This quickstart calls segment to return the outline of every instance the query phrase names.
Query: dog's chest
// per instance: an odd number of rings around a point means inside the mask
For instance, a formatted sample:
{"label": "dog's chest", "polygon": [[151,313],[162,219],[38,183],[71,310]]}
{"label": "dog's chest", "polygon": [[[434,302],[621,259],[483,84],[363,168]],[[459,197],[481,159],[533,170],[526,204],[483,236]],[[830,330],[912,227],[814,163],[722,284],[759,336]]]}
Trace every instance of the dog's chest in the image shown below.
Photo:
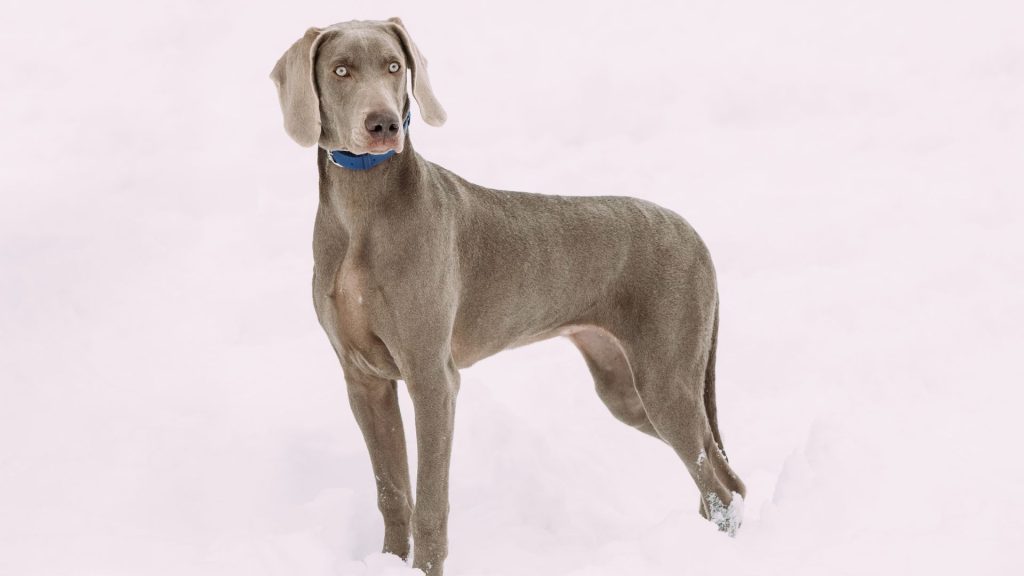
{"label": "dog's chest", "polygon": [[366,268],[345,262],[341,268],[336,278],[332,297],[337,319],[335,328],[344,362],[368,373],[391,379],[400,378],[399,371],[390,352],[379,337],[381,305],[379,291]]}

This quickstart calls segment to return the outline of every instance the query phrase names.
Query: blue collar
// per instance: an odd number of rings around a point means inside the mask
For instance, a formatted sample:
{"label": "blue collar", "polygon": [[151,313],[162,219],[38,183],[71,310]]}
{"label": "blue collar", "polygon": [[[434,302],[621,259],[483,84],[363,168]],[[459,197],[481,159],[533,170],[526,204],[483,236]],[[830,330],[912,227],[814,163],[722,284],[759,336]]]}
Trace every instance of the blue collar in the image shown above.
{"label": "blue collar", "polygon": [[[361,171],[368,170],[384,162],[396,154],[395,150],[390,150],[382,154],[371,154],[369,153],[356,155],[344,150],[330,150],[329,157],[334,164],[347,169]],[[411,110],[406,116],[403,123],[403,129],[407,133],[411,120]]]}

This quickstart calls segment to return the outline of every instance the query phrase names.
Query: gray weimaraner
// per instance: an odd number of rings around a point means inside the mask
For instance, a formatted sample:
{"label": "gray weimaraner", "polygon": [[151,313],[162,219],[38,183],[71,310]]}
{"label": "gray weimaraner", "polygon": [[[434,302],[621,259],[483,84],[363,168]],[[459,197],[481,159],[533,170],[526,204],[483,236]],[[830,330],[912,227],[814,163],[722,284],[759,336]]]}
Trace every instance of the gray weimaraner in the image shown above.
{"label": "gray weimaraner", "polygon": [[[412,92],[425,123],[439,127],[447,117],[431,88],[426,61],[398,17],[385,21],[353,21],[309,30],[280,58],[271,75],[277,87],[287,133],[302,146],[318,145],[319,207],[315,221],[313,294],[316,313],[342,364],[351,406],[368,446],[385,526],[383,550],[407,559],[413,541],[415,567],[440,576],[447,553],[448,482],[455,404],[460,385],[459,370],[499,351],[556,336],[566,336],[580,349],[595,381],[598,394],[617,419],[669,444],[681,458],[701,493],[700,513],[731,534],[740,526],[744,486],[726,461],[717,425],[714,386],[718,307],[715,272],[706,246],[687,222],[673,212],[648,202],[626,197],[570,197],[499,191],[475,185],[417,155],[408,134],[407,70],[411,72]],[[418,458],[416,499],[412,496],[403,427],[396,392],[396,380],[405,380],[414,406]]]}

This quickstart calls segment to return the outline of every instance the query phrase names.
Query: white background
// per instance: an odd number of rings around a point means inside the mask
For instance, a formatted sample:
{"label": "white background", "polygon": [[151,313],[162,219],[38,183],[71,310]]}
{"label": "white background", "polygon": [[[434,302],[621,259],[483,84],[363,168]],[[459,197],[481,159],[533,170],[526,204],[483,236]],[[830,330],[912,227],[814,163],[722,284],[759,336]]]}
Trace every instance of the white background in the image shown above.
{"label": "white background", "polygon": [[1011,574],[1024,570],[1024,467],[1020,458],[1024,263],[1024,11],[1018,1],[717,2],[632,2],[613,3],[239,2],[3,2],[0,48],[0,575],[401,575],[412,569],[378,552],[382,535],[368,459],[347,404],[340,368],[311,308],[311,239],[317,195],[314,153],[286,138],[269,72],[281,53],[311,25],[400,15],[430,61],[434,86],[451,119],[437,130],[414,117],[412,131],[419,153],[477,183],[500,188],[575,195],[628,194],[657,202],[685,216],[708,242],[718,269],[722,303],[717,392],[722,433],[734,467],[747,484],[746,524],[731,540],[696,515],[697,491],[671,450],[615,421],[600,404],[580,355],[565,341],[550,341],[490,358],[463,373],[452,472],[450,575],[773,574]]}

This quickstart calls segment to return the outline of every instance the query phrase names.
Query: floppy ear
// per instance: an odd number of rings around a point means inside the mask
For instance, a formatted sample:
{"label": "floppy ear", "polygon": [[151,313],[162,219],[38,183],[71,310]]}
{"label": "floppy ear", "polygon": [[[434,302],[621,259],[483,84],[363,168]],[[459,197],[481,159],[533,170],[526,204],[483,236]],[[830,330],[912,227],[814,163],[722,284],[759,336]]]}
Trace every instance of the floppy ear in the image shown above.
{"label": "floppy ear", "polygon": [[318,143],[321,133],[321,123],[318,98],[314,85],[313,64],[316,41],[323,30],[311,27],[304,35],[290,47],[278,61],[270,76],[276,86],[284,119],[285,130],[291,138],[304,148]]}
{"label": "floppy ear", "polygon": [[412,93],[419,106],[421,115],[426,123],[433,126],[440,126],[444,124],[447,118],[446,112],[438,101],[433,92],[427,70],[427,61],[409,35],[399,17],[387,19],[393,30],[401,42],[408,64],[412,71]]}

